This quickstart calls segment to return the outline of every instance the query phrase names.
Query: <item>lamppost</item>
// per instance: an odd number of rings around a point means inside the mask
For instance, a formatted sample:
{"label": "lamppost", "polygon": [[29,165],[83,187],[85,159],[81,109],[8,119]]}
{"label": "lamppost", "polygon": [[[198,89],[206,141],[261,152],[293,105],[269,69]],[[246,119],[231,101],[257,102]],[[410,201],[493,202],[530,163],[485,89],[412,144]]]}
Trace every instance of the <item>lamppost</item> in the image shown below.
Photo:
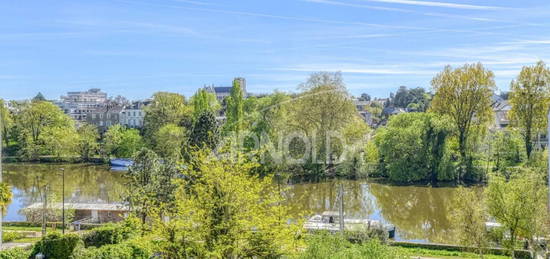
{"label": "lamppost", "polygon": [[62,176],[62,234],[65,234],[65,169],[63,168],[61,168]]}

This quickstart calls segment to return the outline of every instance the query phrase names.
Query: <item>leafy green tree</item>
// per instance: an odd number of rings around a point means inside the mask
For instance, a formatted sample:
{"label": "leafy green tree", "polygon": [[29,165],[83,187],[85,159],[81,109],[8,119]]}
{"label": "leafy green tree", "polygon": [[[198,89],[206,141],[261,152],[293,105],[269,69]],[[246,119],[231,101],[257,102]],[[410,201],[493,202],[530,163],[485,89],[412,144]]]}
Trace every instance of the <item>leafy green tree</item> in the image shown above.
{"label": "leafy green tree", "polygon": [[74,123],[70,117],[65,114],[56,106],[50,102],[40,101],[35,101],[21,107],[21,111],[16,118],[16,125],[20,147],[19,154],[27,158],[36,158],[43,149],[43,140],[48,138],[43,137],[44,132],[50,132],[54,129],[62,129],[69,128],[74,129]]}
{"label": "leafy green tree", "polygon": [[184,145],[187,140],[186,128],[178,126],[174,124],[167,124],[161,128],[155,133],[154,138],[155,147],[154,149],[156,153],[165,158],[179,159],[182,155],[182,150],[184,149]]}
{"label": "leafy green tree", "polygon": [[300,225],[289,225],[286,221],[290,218],[288,207],[281,205],[282,198],[272,181],[271,176],[261,179],[250,174],[251,170],[258,165],[240,161],[236,161],[208,156],[206,151],[193,154],[195,160],[182,172],[186,177],[179,180],[176,195],[176,205],[170,216],[170,221],[159,221],[156,225],[157,232],[162,238],[161,249],[164,255],[171,258],[247,258],[251,257],[268,258],[274,258],[296,250],[299,244],[298,236]]}
{"label": "leafy green tree", "polygon": [[526,156],[525,147],[520,135],[518,131],[513,129],[508,129],[504,130],[500,130],[495,132],[493,136],[490,140],[493,147],[492,154],[492,158],[494,165],[495,169],[499,172],[504,172],[507,168],[519,165],[527,160]]}
{"label": "leafy green tree", "polygon": [[42,144],[42,149],[48,154],[52,154],[58,159],[76,154],[79,140],[79,136],[76,131],[73,124],[71,127],[49,127],[45,128],[39,139],[43,145]]}
{"label": "leafy green tree", "polygon": [[11,130],[14,125],[14,122],[13,117],[11,113],[8,109],[4,100],[0,98],[0,128],[2,136],[3,142],[5,143],[1,143],[8,147],[11,136]]}
{"label": "leafy green tree", "polygon": [[34,102],[47,101],[43,94],[40,92],[31,100]]}
{"label": "leafy green tree", "polygon": [[234,80],[230,95],[227,99],[227,103],[226,114],[227,119],[225,125],[225,130],[224,130],[226,134],[239,134],[243,130],[244,116],[244,94],[239,80]]}
{"label": "leafy green tree", "polygon": [[[1,183],[0,184],[0,207],[2,210],[4,214],[6,214],[8,205],[11,203],[13,194],[12,193],[11,188],[7,183],[3,182]],[[0,216],[4,216],[2,215],[0,215]]]}
{"label": "leafy green tree", "polygon": [[424,88],[419,87],[417,88],[409,89],[405,86],[401,86],[393,97],[390,101],[391,105],[402,108],[407,108],[417,112],[423,112],[427,110],[429,106],[431,96],[425,92]]}
{"label": "leafy green tree", "polygon": [[504,176],[492,175],[489,179],[489,184],[486,190],[488,213],[508,231],[509,239],[505,245],[511,252],[513,258],[518,238],[524,238],[529,241],[532,250],[536,249],[534,238],[544,236],[548,231],[545,225],[548,219],[547,213],[546,200],[547,188],[543,179],[543,174],[535,172],[531,169],[525,168],[520,168],[516,174],[512,175],[508,182]]}
{"label": "leafy green tree", "polygon": [[391,117],[387,127],[380,129],[376,134],[375,139],[383,165],[391,180],[399,182],[412,182],[426,180],[430,180],[434,182],[440,179],[448,181],[440,173],[441,169],[446,161],[444,157],[446,141],[451,131],[448,125],[448,121],[434,114],[428,113],[404,113]]}
{"label": "leafy green tree", "polygon": [[174,209],[175,198],[174,193],[176,186],[172,181],[178,173],[177,167],[173,164],[172,160],[165,160],[161,162],[161,158],[151,150],[143,149],[138,152],[134,158],[134,164],[129,168],[128,175],[129,180],[128,185],[128,191],[126,195],[126,199],[129,203],[134,213],[141,219],[142,235],[147,231],[147,217],[157,217],[160,219]]}
{"label": "leafy green tree", "polygon": [[484,200],[482,195],[478,189],[459,187],[452,202],[451,211],[450,216],[460,243],[466,246],[472,246],[476,248],[481,258],[483,258],[484,250],[488,245],[488,236],[485,223],[488,221],[486,209],[483,202],[472,202],[475,201]]}
{"label": "leafy green tree", "polygon": [[458,134],[459,153],[463,163],[465,163],[459,175],[459,181],[461,180],[461,176],[471,169],[471,162],[468,145],[472,131],[478,129],[482,131],[487,125],[492,118],[492,96],[495,89],[494,73],[484,68],[480,62],[476,64],[465,64],[464,66],[454,69],[447,65],[443,71],[433,78],[431,83],[435,93],[431,105],[432,111],[449,116],[452,123]]}
{"label": "leafy green tree", "polygon": [[539,133],[544,130],[547,123],[547,115],[550,103],[550,69],[541,60],[534,66],[529,66],[523,67],[516,80],[512,80],[509,100],[512,107],[509,114],[512,123],[518,126],[523,134],[525,147],[528,158],[532,153],[534,137]]}
{"label": "leafy green tree", "polygon": [[199,117],[202,112],[208,111],[214,113],[220,109],[221,107],[216,98],[215,94],[208,92],[204,89],[199,89],[196,93],[191,99],[191,103],[193,106],[193,116],[195,120]]}
{"label": "leafy green tree", "polygon": [[189,142],[190,147],[214,149],[218,142],[218,127],[216,119],[214,115],[211,111],[203,111],[198,117],[194,124],[190,135]]}
{"label": "leafy green tree", "polygon": [[[192,120],[192,108],[186,104],[185,97],[179,94],[164,92],[158,92],[153,95],[153,98],[151,104],[145,108],[144,128],[145,136],[149,141],[154,142],[154,135],[159,129],[168,124],[174,124],[183,127],[190,127]],[[153,147],[157,143],[150,143]]]}
{"label": "leafy green tree", "polygon": [[143,147],[143,142],[138,130],[134,129],[127,129],[122,126],[117,124],[113,126],[108,129],[104,136],[104,151],[107,156],[113,156],[123,158],[128,158],[133,157],[133,155]]}
{"label": "leafy green tree", "polygon": [[98,153],[99,149],[99,140],[100,138],[98,130],[94,125],[87,124],[83,124],[78,128],[77,132],[79,137],[78,144],[78,149],[80,156],[83,161],[89,161],[92,157]]}

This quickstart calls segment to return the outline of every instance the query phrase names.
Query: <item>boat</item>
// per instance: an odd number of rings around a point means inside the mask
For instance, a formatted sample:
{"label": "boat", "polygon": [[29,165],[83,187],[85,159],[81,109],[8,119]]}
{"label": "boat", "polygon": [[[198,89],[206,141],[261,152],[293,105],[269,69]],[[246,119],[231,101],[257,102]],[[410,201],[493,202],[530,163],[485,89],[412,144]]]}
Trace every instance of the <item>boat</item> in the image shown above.
{"label": "boat", "polygon": [[126,159],[116,158],[110,160],[110,165],[114,168],[127,168],[133,165],[134,163],[134,161],[130,159]]}
{"label": "boat", "polygon": [[[332,233],[339,232],[341,227],[340,224],[340,212],[332,211],[326,211],[319,215],[315,215],[310,218],[305,222],[304,227],[306,230],[314,232],[317,231],[328,231]],[[391,224],[388,224],[378,220],[364,219],[351,219],[345,218],[344,214],[344,222],[343,226],[345,231],[358,232],[362,231],[375,230],[380,230],[384,231],[388,234],[388,238],[395,238],[395,226]]]}

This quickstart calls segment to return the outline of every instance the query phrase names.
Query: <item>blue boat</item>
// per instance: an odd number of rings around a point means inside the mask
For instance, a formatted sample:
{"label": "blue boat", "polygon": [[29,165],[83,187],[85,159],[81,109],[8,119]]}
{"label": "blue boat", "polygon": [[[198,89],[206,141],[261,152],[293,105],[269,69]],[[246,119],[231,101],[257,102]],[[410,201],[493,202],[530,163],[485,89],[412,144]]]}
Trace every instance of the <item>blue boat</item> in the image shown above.
{"label": "blue boat", "polygon": [[129,159],[125,159],[115,158],[117,159],[112,159],[111,158],[110,163],[112,167],[118,167],[116,168],[122,167],[126,168],[132,166],[134,162],[134,161]]}

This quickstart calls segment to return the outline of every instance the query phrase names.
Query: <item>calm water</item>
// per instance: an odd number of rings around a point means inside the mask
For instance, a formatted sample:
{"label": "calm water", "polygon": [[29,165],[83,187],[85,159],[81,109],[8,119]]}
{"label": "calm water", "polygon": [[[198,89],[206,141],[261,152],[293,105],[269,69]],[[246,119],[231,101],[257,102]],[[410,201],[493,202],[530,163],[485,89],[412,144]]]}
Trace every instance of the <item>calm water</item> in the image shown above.
{"label": "calm water", "polygon": [[[371,182],[364,180],[353,181],[333,180],[319,183],[304,183],[290,185],[286,192],[288,203],[292,208],[292,212],[296,217],[301,216],[321,213],[326,210],[338,210],[337,197],[338,184],[343,183],[345,192],[345,212],[348,217],[367,217],[393,223],[397,228],[397,239],[404,240],[453,243],[449,233],[450,225],[447,215],[452,198],[456,189],[451,187],[401,186],[396,186]],[[123,172],[110,171],[107,166],[87,165],[49,165],[27,164],[6,164],[4,168],[4,178],[13,188],[14,197],[12,202],[9,206],[5,221],[15,221],[25,219],[18,211],[32,203],[41,201],[40,193],[47,185],[49,197],[60,201],[62,185],[61,168],[65,168],[65,202],[113,202],[120,201],[125,189]]]}

